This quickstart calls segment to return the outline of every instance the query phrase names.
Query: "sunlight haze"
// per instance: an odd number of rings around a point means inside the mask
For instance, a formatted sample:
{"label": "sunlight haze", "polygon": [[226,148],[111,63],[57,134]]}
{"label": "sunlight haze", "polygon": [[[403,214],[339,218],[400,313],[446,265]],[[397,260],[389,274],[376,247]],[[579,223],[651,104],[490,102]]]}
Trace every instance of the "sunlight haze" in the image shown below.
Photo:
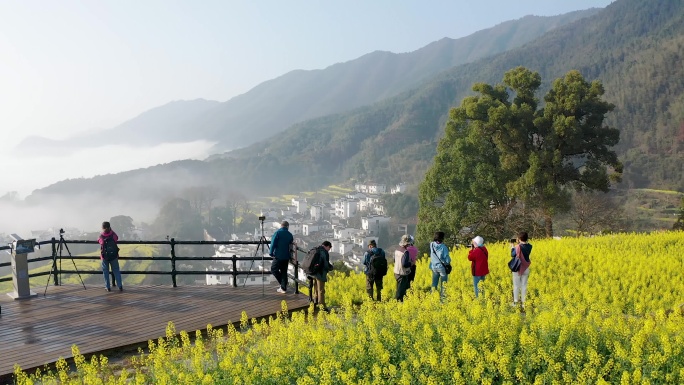
{"label": "sunlight haze", "polygon": [[[42,162],[48,163],[50,155],[28,161],[13,157],[7,150],[31,135],[61,139],[80,132],[113,127],[149,109],[176,100],[203,99],[225,101],[263,82],[296,69],[317,69],[353,59],[376,50],[399,52],[412,51],[444,37],[458,38],[505,21],[531,14],[552,15],[609,4],[610,0],[552,1],[479,1],[394,2],[386,1],[289,2],[273,1],[245,2],[202,1],[104,1],[96,2],[74,1],[46,2],[0,1],[0,96],[0,123],[3,147],[0,162],[35,172]],[[26,180],[15,185],[6,181],[0,182],[0,193],[17,189],[24,194],[62,178],[93,175],[93,169],[80,167],[76,159],[88,158],[92,155],[83,152],[75,157],[73,165],[58,163],[52,178]],[[179,144],[172,151],[156,158],[161,152],[156,149],[142,163],[101,161],[102,172],[115,172],[185,157],[203,157],[206,147],[191,143],[188,148]],[[99,152],[105,160],[127,152],[120,149],[115,152]]]}

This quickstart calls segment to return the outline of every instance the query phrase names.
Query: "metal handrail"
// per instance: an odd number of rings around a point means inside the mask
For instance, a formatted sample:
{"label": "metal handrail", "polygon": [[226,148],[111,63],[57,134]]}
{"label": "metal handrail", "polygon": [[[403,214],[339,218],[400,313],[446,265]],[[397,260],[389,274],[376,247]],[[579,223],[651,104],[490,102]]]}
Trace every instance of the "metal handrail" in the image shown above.
{"label": "metal handrail", "polygon": [[[176,245],[267,245],[269,241],[178,241],[172,238],[170,240],[150,241],[121,240],[116,243],[123,245],[169,245],[171,249],[169,256],[134,257],[122,256],[118,259],[125,260],[148,261],[171,261],[171,271],[150,271],[122,270],[121,274],[132,275],[171,275],[173,287],[177,287],[177,275],[233,275],[233,286],[237,287],[237,277],[243,275],[254,275],[256,271],[237,270],[237,261],[246,261],[273,260],[272,256],[254,257],[243,257],[235,255],[228,257],[192,257],[176,256]],[[65,259],[82,260],[99,260],[101,256],[85,256],[81,255],[63,256],[57,255],[57,246],[59,241],[53,237],[52,240],[37,242],[37,246],[50,244],[52,248],[52,255],[43,257],[29,258],[27,262],[32,263],[49,260],[53,260],[54,285],[59,285],[59,274],[102,274],[102,270],[78,270],[60,269],[57,260]],[[176,261],[232,261],[232,269],[228,271],[177,271],[176,266]],[[294,267],[294,276],[288,273],[288,277],[292,278],[295,284],[295,293],[299,293],[300,284],[310,289],[310,283],[299,279],[299,264],[298,259],[289,261]],[[99,244],[99,241],[87,240],[64,240],[64,244]],[[29,278],[44,276],[50,274],[50,272],[29,273]],[[0,278],[0,282],[12,281],[12,277]],[[11,262],[0,263],[0,267],[10,266]],[[8,246],[1,246],[0,250],[12,249]],[[304,251],[300,247],[298,251]]]}

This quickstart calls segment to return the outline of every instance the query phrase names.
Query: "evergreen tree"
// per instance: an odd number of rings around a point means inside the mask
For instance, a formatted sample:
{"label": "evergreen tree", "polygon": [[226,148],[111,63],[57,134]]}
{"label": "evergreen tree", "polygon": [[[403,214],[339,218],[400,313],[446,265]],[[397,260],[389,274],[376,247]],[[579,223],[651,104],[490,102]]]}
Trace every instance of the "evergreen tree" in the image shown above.
{"label": "evergreen tree", "polygon": [[677,220],[673,226],[673,230],[684,230],[684,197],[682,198],[682,202],[678,215]]}
{"label": "evergreen tree", "polygon": [[133,219],[129,216],[121,215],[112,217],[109,221],[111,226],[117,233],[120,239],[133,239],[132,237],[134,233],[135,227],[133,223]]}
{"label": "evergreen tree", "polygon": [[619,142],[619,130],[604,125],[605,114],[613,109],[612,105],[602,100],[604,89],[599,81],[588,83],[578,71],[570,71],[563,78],[557,79],[544,99],[545,105],[541,109],[536,94],[541,84],[541,75],[520,66],[507,72],[502,84],[494,85],[479,83],[472,86],[477,95],[465,98],[460,106],[451,110],[444,137],[440,140],[434,162],[420,188],[419,239],[429,239],[432,232],[438,230],[447,232],[458,238],[460,234],[465,238],[476,233],[491,238],[502,239],[515,230],[507,226],[513,214],[534,210],[542,211],[546,236],[553,236],[553,214],[569,210],[569,189],[607,192],[612,177],[618,178],[622,168],[615,153],[610,148]]}

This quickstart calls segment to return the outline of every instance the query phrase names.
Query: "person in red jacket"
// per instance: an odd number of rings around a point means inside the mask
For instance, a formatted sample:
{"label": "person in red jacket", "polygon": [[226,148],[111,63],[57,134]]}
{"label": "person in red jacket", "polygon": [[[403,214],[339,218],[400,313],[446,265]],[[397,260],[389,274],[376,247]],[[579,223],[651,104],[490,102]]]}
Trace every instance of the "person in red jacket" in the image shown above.
{"label": "person in red jacket", "polygon": [[[484,245],[484,240],[481,236],[477,236],[472,239],[471,250],[469,251],[468,258],[471,262],[471,269],[473,277],[474,291],[477,298],[479,294],[478,285],[479,281],[484,281],[486,276],[489,272],[488,265],[488,251]],[[484,289],[483,294],[484,296]]]}

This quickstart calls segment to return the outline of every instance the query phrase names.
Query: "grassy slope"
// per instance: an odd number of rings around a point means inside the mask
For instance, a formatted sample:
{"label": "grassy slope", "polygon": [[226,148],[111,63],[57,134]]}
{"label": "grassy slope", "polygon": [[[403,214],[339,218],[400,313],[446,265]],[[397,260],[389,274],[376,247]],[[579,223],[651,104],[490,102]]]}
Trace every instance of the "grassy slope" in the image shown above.
{"label": "grassy slope", "polygon": [[[120,245],[121,253],[122,256],[150,256],[160,255],[155,246],[147,245]],[[120,260],[120,266],[122,270],[147,270],[151,265],[153,261],[128,261]],[[100,260],[74,260],[76,267],[79,271],[94,270],[101,270]],[[81,277],[87,285],[99,285],[103,279],[101,275],[82,274]],[[124,285],[132,285],[141,284],[146,277],[142,275],[123,276]],[[62,283],[66,285],[80,285],[80,281],[78,275],[62,275]],[[40,288],[44,288],[47,282],[47,277],[30,278],[30,286],[35,289]],[[14,284],[10,281],[0,283],[0,293],[12,292]],[[72,260],[63,257],[62,264],[62,269],[67,270],[73,270]],[[30,274],[51,271],[51,264],[30,270]],[[99,256],[98,252],[83,254],[85,256]]]}

